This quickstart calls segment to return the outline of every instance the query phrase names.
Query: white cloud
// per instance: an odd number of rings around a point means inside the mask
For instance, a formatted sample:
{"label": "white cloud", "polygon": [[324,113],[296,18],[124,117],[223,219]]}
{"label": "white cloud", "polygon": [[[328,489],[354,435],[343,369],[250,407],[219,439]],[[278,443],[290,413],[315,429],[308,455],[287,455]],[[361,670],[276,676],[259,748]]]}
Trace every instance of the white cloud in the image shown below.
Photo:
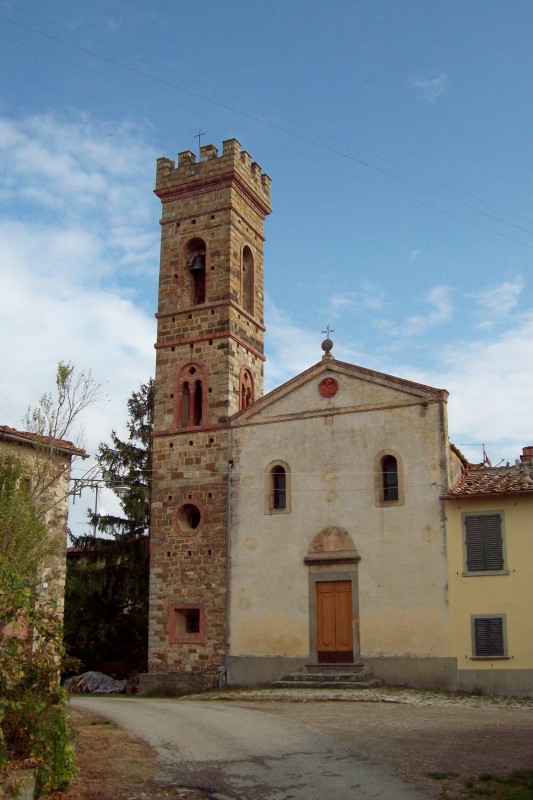
{"label": "white cloud", "polygon": [[319,349],[316,333],[310,331],[299,326],[291,321],[287,313],[274,306],[267,296],[265,306],[265,315],[268,327],[267,350],[267,362],[265,368],[265,393],[275,388],[317,362],[323,354]]}
{"label": "white cloud", "polygon": [[513,280],[502,282],[501,284],[488,287],[478,292],[468,294],[467,297],[474,299],[479,307],[480,311],[484,313],[484,321],[480,324],[484,327],[489,327],[493,325],[495,321],[507,316],[517,305],[524,286],[523,278],[520,276]]}
{"label": "white cloud", "polygon": [[414,263],[420,253],[420,249],[414,249],[410,254],[408,259],[409,263]]}
{"label": "white cloud", "polygon": [[[433,344],[431,361],[434,366],[423,370],[407,357],[400,360],[398,352],[394,360],[379,353],[375,342],[364,351],[355,349],[349,350],[338,337],[334,353],[338,358],[446,390],[450,393],[448,405],[450,439],[457,445],[473,444],[477,447],[461,447],[470,460],[481,460],[481,446],[483,442],[494,464],[501,460],[514,462],[523,446],[533,444],[533,416],[530,411],[533,398],[533,377],[531,349],[533,338],[533,310],[512,321],[507,329],[488,341],[481,338],[457,339],[451,328],[446,344]],[[321,353],[316,335],[292,322],[288,315],[270,306],[267,310],[269,357],[267,364],[268,390],[320,360]],[[438,287],[428,294],[436,308],[422,319],[445,322],[451,312],[449,301],[449,287]]]}
{"label": "white cloud", "polygon": [[[52,390],[57,362],[69,359],[81,369],[91,369],[96,381],[104,384],[107,397],[85,413],[86,447],[93,454],[101,440],[108,439],[112,427],[124,435],[127,397],[154,373],[155,312],[159,232],[157,222],[159,210],[152,195],[153,165],[139,130],[126,125],[97,125],[82,116],[64,121],[50,115],[16,120],[0,118],[0,240],[0,272],[3,287],[0,299],[0,324],[6,344],[0,352],[0,408],[3,424],[20,427],[27,407],[36,403],[43,392]],[[148,304],[137,279],[147,276],[153,288]],[[84,518],[89,500],[77,503],[74,521]]]}
{"label": "white cloud", "polygon": [[370,311],[381,311],[384,306],[383,292],[379,288],[369,284],[363,284],[358,291],[351,291],[343,293],[335,293],[329,300],[329,311],[335,318],[348,311],[355,313]]}
{"label": "white cloud", "polygon": [[533,337],[533,310],[512,322],[505,331],[489,340],[471,337],[465,340],[450,337],[450,343],[434,348],[433,357],[434,368],[421,369],[408,362],[396,365],[395,374],[449,391],[449,430],[451,439],[456,445],[475,444],[475,448],[461,447],[470,459],[480,461],[480,446],[484,443],[494,465],[502,459],[513,462],[519,455],[523,446],[533,443],[533,417],[530,410],[533,397],[533,378],[531,348]]}
{"label": "white cloud", "polygon": [[[138,128],[124,123],[96,125],[82,115],[63,121],[49,114],[18,120],[0,119],[0,160],[5,165],[0,177],[0,203],[5,206],[2,216],[16,220],[27,216],[30,208],[33,221],[40,218],[48,227],[66,229],[69,224],[94,232],[108,259],[101,259],[100,268],[104,266],[114,273],[128,263],[127,255],[133,253],[145,258],[147,264],[154,263],[153,255],[157,253],[157,231],[153,221],[157,212],[151,191],[152,165]],[[115,248],[111,258],[110,248]]]}
{"label": "white cloud", "polygon": [[[450,406],[453,412],[453,422],[456,429],[469,435],[474,442],[490,441],[496,444],[508,439],[526,445],[533,441],[533,418],[531,412],[531,404],[533,397],[533,384],[531,346],[533,339],[533,312],[531,312],[491,342],[477,340],[446,348],[442,354],[442,380],[446,380],[452,396]],[[513,459],[520,453],[508,454]]]}
{"label": "white cloud", "polygon": [[445,94],[448,88],[448,79],[445,74],[441,74],[437,77],[432,79],[420,78],[416,78],[411,81],[412,85],[419,90],[419,96],[422,100],[433,103],[436,99],[436,98]]}
{"label": "white cloud", "polygon": [[429,310],[424,314],[412,315],[407,317],[403,323],[393,323],[389,320],[378,320],[375,325],[390,337],[393,337],[398,345],[413,337],[420,336],[432,328],[450,320],[453,314],[453,305],[450,299],[454,289],[446,284],[432,288],[422,300],[429,305]]}
{"label": "white cloud", "polygon": [[[292,321],[288,313],[276,307],[267,296],[265,307],[265,314],[268,333],[266,338],[265,393],[274,389],[320,361],[325,354],[320,345],[326,337],[325,333],[319,334],[317,329],[311,330]],[[368,362],[368,358],[358,347],[358,342],[346,343],[345,338],[338,332],[332,331],[330,337],[334,341],[333,356],[340,360],[363,365]]]}

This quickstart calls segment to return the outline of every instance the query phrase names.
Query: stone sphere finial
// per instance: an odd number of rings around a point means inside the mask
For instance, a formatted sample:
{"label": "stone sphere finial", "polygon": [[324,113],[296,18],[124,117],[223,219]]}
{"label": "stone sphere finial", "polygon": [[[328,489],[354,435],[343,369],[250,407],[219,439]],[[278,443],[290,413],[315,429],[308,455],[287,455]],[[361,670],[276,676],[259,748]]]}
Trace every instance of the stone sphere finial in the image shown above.
{"label": "stone sphere finial", "polygon": [[328,324],[326,330],[321,332],[326,334],[327,338],[322,342],[321,347],[325,354],[321,359],[331,359],[335,358],[331,355],[331,351],[333,347],[333,342],[330,337],[330,333],[334,332]]}

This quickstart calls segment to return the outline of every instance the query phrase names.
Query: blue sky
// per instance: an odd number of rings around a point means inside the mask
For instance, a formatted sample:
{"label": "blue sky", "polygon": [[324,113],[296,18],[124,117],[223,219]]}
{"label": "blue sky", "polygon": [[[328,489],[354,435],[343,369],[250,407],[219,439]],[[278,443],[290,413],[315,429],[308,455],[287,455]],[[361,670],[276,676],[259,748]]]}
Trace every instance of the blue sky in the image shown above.
{"label": "blue sky", "polygon": [[20,428],[26,407],[52,386],[56,362],[70,359],[106,385],[107,399],[86,414],[86,445],[92,453],[112,427],[124,431],[126,397],[153,373],[160,203],[152,194],[156,158],[195,148],[199,129],[204,145],[235,137],[272,178],[273,214],[267,219],[265,252],[267,385],[270,389],[320,359],[321,331],[331,325],[337,358],[448,389],[450,438],[474,460],[480,460],[482,442],[493,462],[514,461],[524,444],[533,444],[533,314],[532,71],[533,5],[530,0],[445,2],[276,0],[185,3],[180,0],[0,1],[0,248],[1,292],[0,421]]}

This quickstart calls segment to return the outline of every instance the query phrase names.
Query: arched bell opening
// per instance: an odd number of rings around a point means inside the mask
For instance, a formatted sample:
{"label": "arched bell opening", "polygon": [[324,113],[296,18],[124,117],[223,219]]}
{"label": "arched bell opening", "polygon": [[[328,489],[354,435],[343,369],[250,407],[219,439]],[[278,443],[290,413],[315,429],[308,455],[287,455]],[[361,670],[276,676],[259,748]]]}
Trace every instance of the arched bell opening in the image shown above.
{"label": "arched bell opening", "polygon": [[242,256],[242,305],[247,312],[252,315],[254,314],[254,286],[255,282],[254,265],[254,258],[250,248],[247,244],[243,249]]}
{"label": "arched bell opening", "polygon": [[194,238],[188,242],[186,249],[186,271],[189,277],[191,297],[191,304],[196,305],[204,303],[206,299],[206,246],[204,241],[199,238]]}

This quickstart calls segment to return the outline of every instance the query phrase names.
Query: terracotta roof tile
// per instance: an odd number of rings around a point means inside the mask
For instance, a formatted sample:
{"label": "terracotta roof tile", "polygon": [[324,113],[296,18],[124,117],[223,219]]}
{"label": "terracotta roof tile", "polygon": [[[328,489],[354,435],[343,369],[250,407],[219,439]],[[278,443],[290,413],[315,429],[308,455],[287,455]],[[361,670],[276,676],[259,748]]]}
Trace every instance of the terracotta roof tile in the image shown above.
{"label": "terracotta roof tile", "polygon": [[[47,444],[51,441],[51,437],[40,436],[26,431],[20,431],[8,426],[0,425],[0,439],[15,441],[17,440],[22,444],[26,444],[29,446],[35,446],[39,444]],[[65,440],[56,440],[54,444],[55,449],[68,452],[74,455],[86,456],[86,451],[82,448],[76,447],[72,442]]]}
{"label": "terracotta roof tile", "polygon": [[486,467],[478,465],[469,465],[459,481],[447,493],[442,495],[442,499],[462,498],[469,497],[527,494],[533,494],[533,463],[522,463],[516,466],[494,467]]}

